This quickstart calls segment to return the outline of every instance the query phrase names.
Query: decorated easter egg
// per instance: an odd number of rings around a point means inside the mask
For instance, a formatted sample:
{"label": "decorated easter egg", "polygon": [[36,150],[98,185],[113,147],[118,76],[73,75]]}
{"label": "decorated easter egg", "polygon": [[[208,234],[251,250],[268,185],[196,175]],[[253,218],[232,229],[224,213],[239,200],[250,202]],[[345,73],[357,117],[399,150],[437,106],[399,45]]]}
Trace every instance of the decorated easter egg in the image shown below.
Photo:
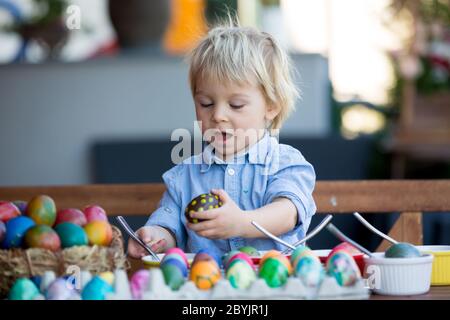
{"label": "decorated easter egg", "polygon": [[87,235],[89,242],[89,244],[94,245],[108,246],[112,239],[112,229],[110,225],[107,221],[100,221],[98,220],[90,222],[85,225],[84,229]]}
{"label": "decorated easter egg", "polygon": [[275,257],[269,257],[263,263],[259,270],[259,277],[265,280],[267,285],[272,288],[276,288],[284,285],[287,281],[289,274],[287,267],[279,259],[275,259]]}
{"label": "decorated easter egg", "polygon": [[34,275],[33,277],[32,275],[29,279],[35,284],[37,288],[41,288],[42,276],[38,275]]}
{"label": "decorated easter egg", "polygon": [[11,219],[17,217],[21,215],[19,208],[15,205],[13,203],[4,201],[0,201],[0,221],[5,222],[5,223]]}
{"label": "decorated easter egg", "polygon": [[210,261],[214,263],[219,267],[219,264],[218,266],[217,262],[212,256],[205,252],[200,252],[202,253],[198,253],[194,256],[193,263],[193,264],[199,261]]}
{"label": "decorated easter egg", "polygon": [[106,211],[101,207],[97,205],[91,205],[86,207],[83,211],[85,216],[88,223],[94,221],[108,221]]}
{"label": "decorated easter egg", "polygon": [[165,260],[161,262],[160,266],[161,268],[164,266],[169,265],[173,265],[177,267],[183,275],[185,277],[187,277],[188,273],[188,268],[184,262],[177,259],[172,256],[171,258],[165,259]]}
{"label": "decorated easter egg", "polygon": [[20,200],[17,200],[13,201],[13,203],[19,210],[22,215],[26,215],[26,211],[28,203],[26,201]]}
{"label": "decorated easter egg", "polygon": [[46,225],[50,226],[50,227],[54,225],[56,218],[56,208],[55,203],[52,198],[46,195],[40,195],[35,197],[28,203],[27,210],[27,215],[31,218],[38,224]]}
{"label": "decorated easter egg", "polygon": [[305,246],[303,245],[296,248],[292,253],[290,258],[292,266],[295,268],[297,262],[301,256],[308,255],[313,255],[313,253],[311,249],[307,246]]}
{"label": "decorated easter egg", "polygon": [[281,255],[281,252],[276,250],[269,250],[264,254],[259,263],[260,266],[262,266],[265,261],[266,260],[271,257],[275,257],[276,256]]}
{"label": "decorated easter egg", "polygon": [[421,255],[420,251],[413,245],[409,243],[396,243],[398,244],[394,244],[385,251],[385,257],[388,258],[407,258],[420,257]]}
{"label": "decorated easter egg", "polygon": [[88,238],[84,229],[80,226],[76,224],[69,222],[65,222],[59,224],[54,228],[58,235],[61,241],[62,248],[68,248],[74,246],[81,246],[88,245]]}
{"label": "decorated easter egg", "polygon": [[101,272],[98,276],[104,280],[109,284],[112,286],[114,284],[114,280],[115,278],[113,273],[109,271],[104,271],[106,272]]}
{"label": "decorated easter egg", "polygon": [[337,283],[341,286],[352,286],[361,276],[360,271],[355,261],[351,255],[345,251],[338,251],[329,257],[326,266],[328,273],[336,279]]}
{"label": "decorated easter egg", "polygon": [[82,292],[81,296],[83,300],[105,300],[107,294],[115,292],[112,286],[106,281],[99,276],[94,276],[85,286],[82,291]]}
{"label": "decorated easter egg", "polygon": [[32,300],[38,296],[40,292],[39,291],[39,290],[36,286],[30,279],[26,278],[18,278],[14,283],[9,292],[8,297],[9,300]]}
{"label": "decorated easter egg", "polygon": [[242,252],[238,252],[230,257],[228,260],[227,265],[226,263],[225,268],[228,268],[230,264],[233,261],[237,259],[238,259],[242,260],[246,262],[254,269],[256,268],[251,258],[246,254]]}
{"label": "decorated easter egg", "polygon": [[203,290],[207,290],[211,288],[220,280],[221,276],[220,270],[215,263],[208,261],[199,261],[192,265],[190,275],[190,280],[193,281],[198,288]]}
{"label": "decorated easter egg", "polygon": [[288,258],[284,255],[277,255],[279,256],[275,256],[271,258],[276,259],[283,263],[286,267],[288,271],[288,272],[290,276],[293,272],[293,269],[291,264]]}
{"label": "decorated easter egg", "polygon": [[253,268],[245,261],[240,259],[236,259],[231,262],[230,263],[226,271],[226,277],[234,288],[241,289],[245,289],[249,287],[256,279],[256,274]]}
{"label": "decorated easter egg", "polygon": [[55,251],[59,250],[61,247],[61,242],[59,237],[57,233],[50,227],[46,225],[36,225],[31,228],[26,232],[25,237],[25,243],[27,247],[32,248],[40,248]]}
{"label": "decorated easter egg", "polygon": [[240,253],[241,252],[237,250],[232,250],[228,252],[222,256],[222,263],[224,266],[228,265],[229,260],[236,254]]}
{"label": "decorated easter egg", "polygon": [[167,263],[161,266],[161,267],[166,285],[170,287],[173,290],[178,290],[185,282],[186,276],[181,269],[174,264]]}
{"label": "decorated easter egg", "polygon": [[255,248],[251,246],[246,246],[239,248],[239,252],[240,251],[252,257],[258,257],[260,256],[260,252]]}
{"label": "decorated easter egg", "polygon": [[189,262],[185,253],[182,249],[177,247],[172,247],[174,248],[169,248],[166,252],[165,251],[166,255],[171,254],[177,254],[182,257],[185,262],[187,266],[189,266]]}
{"label": "decorated easter egg", "polygon": [[319,286],[323,279],[325,275],[325,271],[318,257],[313,255],[304,255],[299,259],[294,272],[295,276],[301,279],[302,283],[307,287],[315,287]]}
{"label": "decorated easter egg", "polygon": [[190,213],[199,212],[215,209],[221,207],[222,203],[217,195],[214,195],[210,193],[202,194],[198,196],[191,200],[191,201],[188,205],[185,210],[185,215],[187,220],[192,223],[197,223],[204,219],[195,219],[191,218]]}
{"label": "decorated easter egg", "polygon": [[[207,248],[203,248],[199,250],[198,250],[196,254],[205,253],[214,259],[220,267],[222,265],[222,261],[220,255],[215,251],[211,249]],[[195,257],[194,258],[195,260]]]}
{"label": "decorated easter egg", "polygon": [[31,218],[24,216],[19,216],[9,220],[6,224],[6,233],[3,241],[2,246],[7,249],[14,248],[18,248],[22,246],[23,240],[27,231],[34,226],[35,226],[35,222]]}
{"label": "decorated easter egg", "polygon": [[362,252],[347,242],[343,242],[333,248],[329,255],[330,255],[337,251],[342,250],[346,251],[347,252],[351,255],[357,255],[362,254]]}
{"label": "decorated easter egg", "polygon": [[72,284],[67,280],[63,278],[58,278],[49,285],[45,291],[45,298],[48,300],[69,300],[78,298],[79,296],[76,290]]}
{"label": "decorated easter egg", "polygon": [[86,225],[87,221],[87,220],[84,214],[81,210],[73,208],[66,208],[68,209],[64,209],[58,210],[56,218],[55,225],[58,225],[65,222],[70,222],[78,225],[82,227]]}
{"label": "decorated easter egg", "polygon": [[161,262],[162,265],[166,260],[174,259],[180,261],[187,269],[189,266],[188,262],[183,257],[176,253],[168,253],[170,254],[165,254]]}
{"label": "decorated easter egg", "polygon": [[130,287],[133,299],[137,299],[138,300],[142,299],[142,297],[143,293],[147,290],[149,279],[149,274],[150,274],[148,270],[143,269],[138,271],[133,274],[130,280]]}
{"label": "decorated easter egg", "polygon": [[5,237],[6,231],[6,227],[3,221],[0,221],[0,244],[2,243]]}

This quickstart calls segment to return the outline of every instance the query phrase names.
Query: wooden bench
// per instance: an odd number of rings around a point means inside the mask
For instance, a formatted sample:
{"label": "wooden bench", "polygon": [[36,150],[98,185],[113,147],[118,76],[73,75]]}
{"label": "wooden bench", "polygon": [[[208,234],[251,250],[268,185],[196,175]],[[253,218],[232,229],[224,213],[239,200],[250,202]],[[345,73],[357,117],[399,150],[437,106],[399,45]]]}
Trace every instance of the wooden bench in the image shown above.
{"label": "wooden bench", "polygon": [[[388,234],[395,239],[416,244],[422,244],[423,239],[422,214],[429,212],[450,212],[450,180],[371,180],[369,181],[318,181],[314,192],[314,196],[318,208],[317,213],[322,214],[347,214],[356,211],[362,213],[381,213],[385,214],[400,213],[400,216]],[[72,207],[81,208],[89,204],[98,204],[105,208],[109,215],[148,215],[156,208],[165,189],[163,184],[97,184],[93,185],[59,186],[7,187],[0,187],[0,199],[9,201],[20,200],[28,201],[34,196],[41,194],[46,194],[52,197],[59,208],[65,208]],[[384,250],[388,244],[384,240],[376,251]]]}

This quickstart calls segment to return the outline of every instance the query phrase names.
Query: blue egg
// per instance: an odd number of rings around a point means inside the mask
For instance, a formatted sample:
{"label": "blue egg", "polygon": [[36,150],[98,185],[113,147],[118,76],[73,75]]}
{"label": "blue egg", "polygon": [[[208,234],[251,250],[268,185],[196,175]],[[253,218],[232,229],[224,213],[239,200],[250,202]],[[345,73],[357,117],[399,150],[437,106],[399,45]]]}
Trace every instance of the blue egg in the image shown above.
{"label": "blue egg", "polygon": [[95,276],[89,281],[83,289],[82,292],[81,296],[83,300],[105,300],[107,294],[109,293],[113,293],[114,291],[113,287],[99,276]]}
{"label": "blue egg", "polygon": [[6,224],[6,233],[1,247],[8,249],[13,248],[21,248],[25,234],[31,227],[35,226],[35,222],[31,218],[24,216],[20,216],[9,220]]}
{"label": "blue egg", "polygon": [[12,287],[9,292],[8,296],[9,300],[33,300],[38,294],[39,296],[39,291],[35,284],[29,279],[27,278],[20,278],[18,279],[17,279]]}
{"label": "blue egg", "polygon": [[30,279],[36,286],[38,288],[40,288],[41,287],[42,277],[37,275],[38,276],[31,276]]}
{"label": "blue egg", "polygon": [[163,266],[170,265],[174,265],[179,268],[182,272],[184,277],[187,277],[188,271],[187,267],[184,263],[177,259],[173,258],[169,258],[162,261],[161,267]]}

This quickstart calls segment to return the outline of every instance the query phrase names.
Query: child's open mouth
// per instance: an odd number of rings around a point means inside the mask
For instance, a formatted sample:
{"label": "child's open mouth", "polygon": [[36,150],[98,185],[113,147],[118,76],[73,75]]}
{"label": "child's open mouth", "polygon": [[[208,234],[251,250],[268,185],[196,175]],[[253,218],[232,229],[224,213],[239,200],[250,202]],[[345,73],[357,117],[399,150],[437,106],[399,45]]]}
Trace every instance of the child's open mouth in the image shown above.
{"label": "child's open mouth", "polygon": [[223,132],[219,132],[219,133],[215,135],[215,140],[216,142],[225,143],[231,139],[233,135],[231,133]]}

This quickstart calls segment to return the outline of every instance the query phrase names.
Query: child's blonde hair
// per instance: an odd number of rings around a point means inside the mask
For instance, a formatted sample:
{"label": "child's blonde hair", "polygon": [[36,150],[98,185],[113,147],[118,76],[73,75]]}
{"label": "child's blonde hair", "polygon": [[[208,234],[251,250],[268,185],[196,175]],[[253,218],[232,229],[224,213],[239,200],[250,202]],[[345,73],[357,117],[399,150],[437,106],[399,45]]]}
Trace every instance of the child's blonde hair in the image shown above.
{"label": "child's blonde hair", "polygon": [[295,99],[300,96],[292,79],[289,57],[280,47],[276,40],[269,34],[252,28],[239,26],[237,19],[229,19],[229,21],[212,28],[191,52],[188,57],[190,67],[189,72],[189,78],[192,95],[195,96],[197,77],[205,77],[213,81],[246,83],[250,81],[250,75],[256,79],[262,90],[268,103],[279,107],[280,111],[269,126],[271,130],[281,128],[282,123],[287,119],[289,115],[295,108]]}

